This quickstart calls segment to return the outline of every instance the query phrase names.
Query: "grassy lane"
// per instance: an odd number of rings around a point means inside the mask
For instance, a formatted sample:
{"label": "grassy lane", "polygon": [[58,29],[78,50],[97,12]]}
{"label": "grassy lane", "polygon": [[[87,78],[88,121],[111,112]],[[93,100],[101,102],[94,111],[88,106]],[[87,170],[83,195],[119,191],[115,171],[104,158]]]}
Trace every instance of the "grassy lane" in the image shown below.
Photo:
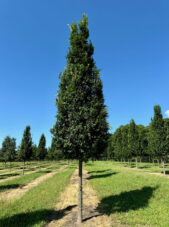
{"label": "grassy lane", "polygon": [[[49,173],[53,170],[55,170],[61,167],[59,166],[61,165],[57,165],[51,170],[49,169],[43,170],[36,172],[24,175],[22,175],[18,178],[13,179],[5,181],[5,182],[0,183],[0,192],[7,190],[13,189],[15,188],[22,187],[27,184],[39,177],[47,173]],[[1,197],[1,193],[0,195]]]}
{"label": "grassy lane", "polygon": [[114,166],[108,162],[94,162],[96,163],[89,162],[86,167],[90,174],[90,182],[94,188],[97,192],[98,197],[101,203],[98,208],[104,213],[111,216],[115,224],[119,220],[123,224],[127,224],[130,226],[160,226],[165,227],[169,226],[169,180],[165,178],[159,176],[153,175],[148,174],[144,172],[135,170],[135,171],[126,168],[121,168],[118,166]]}
{"label": "grassy lane", "polygon": [[57,218],[62,218],[66,212],[63,209],[56,214],[54,210],[56,203],[58,200],[60,193],[64,191],[64,189],[69,182],[70,177],[75,169],[76,165],[72,165],[55,174],[53,177],[52,177],[43,182],[36,187],[32,189],[19,199],[7,204],[2,204],[2,208],[0,208],[0,227],[28,227],[32,226],[36,227],[43,226],[47,222],[49,217],[53,216],[57,216]]}
{"label": "grassy lane", "polygon": [[[37,166],[32,167],[28,169],[25,169],[25,173],[28,174],[30,174],[34,172],[34,171],[38,172],[36,171],[42,171],[42,169],[45,170],[43,169],[51,170],[51,171],[56,169],[56,167],[57,169],[59,165],[61,166],[66,163],[62,161],[63,162],[50,162],[45,165],[46,164],[44,164]],[[14,177],[17,176],[22,175],[22,169],[20,170],[21,171],[17,170],[11,172],[7,172],[9,171],[2,173],[0,173],[0,183],[2,186],[1,181],[1,180],[8,179],[8,177],[10,181],[11,180],[13,179],[10,177]]]}
{"label": "grassy lane", "polygon": [[[160,163],[159,167],[157,163],[154,164],[152,163],[138,163],[138,170],[141,170],[147,172],[162,173],[163,173],[163,168],[161,164]],[[129,165],[128,162],[114,162],[116,161],[112,162],[113,165],[118,166],[131,168],[135,168],[136,167],[135,162],[131,162]],[[165,164],[166,174],[169,174],[169,164],[167,164],[169,163]]]}

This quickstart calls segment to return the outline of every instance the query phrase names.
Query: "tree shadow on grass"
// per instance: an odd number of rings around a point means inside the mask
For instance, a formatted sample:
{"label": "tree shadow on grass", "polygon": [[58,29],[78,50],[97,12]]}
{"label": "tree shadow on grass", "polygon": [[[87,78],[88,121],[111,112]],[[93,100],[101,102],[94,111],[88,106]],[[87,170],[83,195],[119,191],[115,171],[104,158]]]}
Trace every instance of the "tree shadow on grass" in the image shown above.
{"label": "tree shadow on grass", "polygon": [[52,221],[61,219],[62,218],[70,211],[75,207],[77,206],[75,205],[71,206],[68,206],[67,208],[57,211],[50,209],[46,209],[40,210],[24,213],[15,214],[15,215],[9,217],[3,218],[0,221],[0,227],[29,227],[39,223],[43,221],[48,223]]}
{"label": "tree shadow on grass", "polygon": [[113,175],[118,174],[118,172],[112,172],[110,173],[102,174],[89,176],[87,179],[89,180],[99,178],[104,178],[109,177]]}
{"label": "tree shadow on grass", "polygon": [[100,203],[97,209],[99,210],[99,212],[109,215],[114,213],[117,212],[127,212],[130,210],[138,210],[139,208],[143,208],[148,206],[149,200],[153,195],[154,191],[159,187],[151,187],[147,186],[140,189],[138,189],[126,192],[123,192],[117,195],[113,195],[103,198]]}
{"label": "tree shadow on grass", "polygon": [[87,172],[90,174],[93,173],[103,173],[109,171],[111,171],[111,169],[106,169],[104,170],[92,171]]}
{"label": "tree shadow on grass", "polygon": [[18,173],[12,173],[10,174],[6,174],[0,175],[0,179],[3,179],[14,176],[18,176],[20,174]]}
{"label": "tree shadow on grass", "polygon": [[[165,172],[167,176],[169,173],[169,171],[167,170]],[[163,171],[160,172],[163,174]]]}
{"label": "tree shadow on grass", "polygon": [[43,170],[41,171],[36,172],[39,173],[45,173],[43,174],[47,173],[51,173],[53,171],[51,170]]}
{"label": "tree shadow on grass", "polygon": [[21,187],[23,186],[19,184],[12,184],[10,185],[0,185],[0,192],[7,190],[9,190]]}

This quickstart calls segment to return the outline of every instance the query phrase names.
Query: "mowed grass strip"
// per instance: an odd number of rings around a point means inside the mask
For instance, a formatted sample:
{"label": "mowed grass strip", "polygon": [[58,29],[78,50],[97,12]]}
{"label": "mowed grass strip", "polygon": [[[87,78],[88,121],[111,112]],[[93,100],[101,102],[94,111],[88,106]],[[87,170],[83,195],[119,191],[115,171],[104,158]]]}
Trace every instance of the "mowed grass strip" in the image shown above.
{"label": "mowed grass strip", "polygon": [[[43,175],[51,172],[51,170],[42,170],[40,171],[24,175],[22,175],[19,177],[14,179],[8,180],[4,182],[0,183],[0,192],[7,190],[16,189],[14,188],[22,187],[27,184],[39,177]],[[53,170],[57,169],[61,166],[57,165],[56,165]]]}
{"label": "mowed grass strip", "polygon": [[98,209],[105,214],[110,215],[115,224],[119,221],[123,224],[126,224],[130,226],[169,226],[169,179],[160,176],[152,175],[144,172],[122,168],[118,166],[113,166],[111,162],[89,162],[86,167],[90,175],[89,179],[91,184],[96,191],[100,202]]}
{"label": "mowed grass strip", "polygon": [[56,213],[54,209],[59,197],[60,193],[63,192],[67,184],[69,183],[70,177],[74,171],[76,166],[72,165],[73,166],[67,167],[58,173],[57,173],[52,177],[46,180],[25,194],[23,197],[8,204],[3,205],[3,208],[0,208],[0,227],[25,227],[32,226],[37,227],[42,226],[47,223],[47,222],[52,215],[56,218],[62,218],[65,214],[66,210],[62,210]]}
{"label": "mowed grass strip", "polygon": [[[141,170],[147,172],[159,173],[163,173],[163,168],[160,162],[159,166],[158,163],[150,163],[138,162],[138,170]],[[130,164],[127,163],[129,162],[116,162],[118,161],[114,162],[116,161],[112,162],[113,164],[113,165],[121,167],[125,167],[132,168],[132,169],[136,168],[136,163],[134,162],[130,162]],[[166,174],[169,174],[169,165],[167,162],[165,165]]]}

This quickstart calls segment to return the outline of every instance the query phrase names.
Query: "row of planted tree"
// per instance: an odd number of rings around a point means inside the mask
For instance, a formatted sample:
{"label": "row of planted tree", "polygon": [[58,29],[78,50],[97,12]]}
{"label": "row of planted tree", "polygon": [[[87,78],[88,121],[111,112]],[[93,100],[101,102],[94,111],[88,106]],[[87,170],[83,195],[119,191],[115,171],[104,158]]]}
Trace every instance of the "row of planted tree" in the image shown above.
{"label": "row of planted tree", "polygon": [[32,139],[30,130],[30,126],[26,126],[25,131],[24,129],[23,137],[21,143],[17,148],[16,145],[16,139],[9,136],[8,136],[3,140],[1,149],[0,150],[0,161],[4,162],[5,168],[7,162],[10,162],[10,169],[11,167],[11,162],[16,161],[22,161],[25,163],[26,161],[33,160],[58,159],[59,157],[59,152],[57,152],[53,151],[53,145],[52,148],[47,149],[46,146],[46,139],[44,134],[41,135],[38,146],[32,142]]}
{"label": "row of planted tree", "polygon": [[154,115],[150,122],[149,126],[146,127],[142,125],[136,125],[134,120],[132,119],[129,124],[120,127],[109,137],[108,146],[106,151],[106,155],[108,159],[112,159],[129,162],[133,159],[137,160],[136,161],[136,169],[138,165],[138,159],[141,163],[141,161],[147,161],[154,162],[156,159],[158,163],[162,162],[165,175],[165,162],[167,162],[169,154],[169,118],[163,118],[161,111],[161,107],[157,104],[154,108]]}

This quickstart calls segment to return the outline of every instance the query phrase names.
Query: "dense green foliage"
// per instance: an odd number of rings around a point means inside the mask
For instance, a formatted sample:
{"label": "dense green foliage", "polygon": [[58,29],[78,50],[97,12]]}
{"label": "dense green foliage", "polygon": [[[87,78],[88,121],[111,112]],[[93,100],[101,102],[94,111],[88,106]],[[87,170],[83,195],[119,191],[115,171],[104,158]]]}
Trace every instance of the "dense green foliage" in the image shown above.
{"label": "dense green foliage", "polygon": [[14,161],[14,160],[16,156],[16,139],[14,138],[10,138],[8,135],[4,140],[2,144],[2,147],[0,151],[0,160],[5,162],[10,161],[8,162]]}
{"label": "dense green foliage", "polygon": [[154,161],[155,158],[158,161],[167,161],[169,153],[169,119],[163,119],[160,106],[154,106],[154,115],[151,120],[150,125],[146,127],[142,125],[136,125],[133,119],[130,123],[124,126],[120,126],[110,137],[106,152],[108,151],[107,157],[112,157],[116,160],[131,160],[134,158],[147,161]]}
{"label": "dense green foliage", "polygon": [[42,134],[40,138],[39,144],[38,147],[36,155],[37,153],[37,159],[40,160],[44,160],[46,158],[47,154],[46,143],[46,139],[44,134]]}
{"label": "dense green foliage", "polygon": [[20,150],[20,158],[25,162],[27,160],[29,160],[32,154],[32,140],[30,130],[30,126],[26,126],[26,129],[24,131],[22,140]]}
{"label": "dense green foliage", "polygon": [[76,159],[83,158],[83,160],[87,160],[89,158],[97,158],[103,150],[107,137],[108,126],[106,120],[107,114],[102,91],[102,83],[100,78],[99,71],[96,66],[93,58],[94,48],[91,42],[88,41],[89,37],[88,22],[87,18],[84,14],[82,20],[77,24],[72,22],[71,28],[70,41],[70,45],[67,56],[67,64],[65,69],[60,76],[60,83],[56,101],[57,109],[57,120],[55,125],[52,130],[56,147],[57,149],[62,151],[65,157]]}

